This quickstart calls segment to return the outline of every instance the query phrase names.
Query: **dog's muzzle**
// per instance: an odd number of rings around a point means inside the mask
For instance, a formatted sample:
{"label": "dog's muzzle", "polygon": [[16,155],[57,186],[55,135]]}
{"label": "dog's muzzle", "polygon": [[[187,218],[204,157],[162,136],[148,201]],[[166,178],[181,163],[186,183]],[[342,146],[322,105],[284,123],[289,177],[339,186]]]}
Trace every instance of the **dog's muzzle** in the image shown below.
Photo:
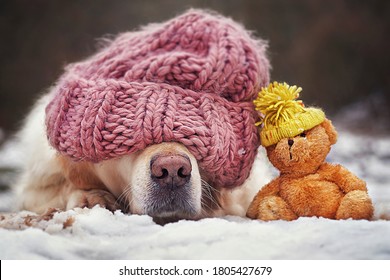
{"label": "dog's muzzle", "polygon": [[151,188],[149,194],[149,200],[147,213],[157,220],[164,220],[164,224],[167,220],[172,221],[185,218],[194,218],[200,213],[200,199],[196,195],[195,186],[192,181],[192,165],[188,156],[184,154],[157,154],[151,158],[150,164]]}

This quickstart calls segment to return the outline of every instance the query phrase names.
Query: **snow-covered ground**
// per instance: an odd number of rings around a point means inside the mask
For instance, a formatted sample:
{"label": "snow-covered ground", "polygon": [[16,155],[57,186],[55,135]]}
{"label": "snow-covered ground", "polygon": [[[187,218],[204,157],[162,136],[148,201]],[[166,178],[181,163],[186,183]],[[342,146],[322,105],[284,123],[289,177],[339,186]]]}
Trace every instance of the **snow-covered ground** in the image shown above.
{"label": "snow-covered ground", "polygon": [[[21,212],[8,220],[19,226],[24,220],[31,226],[21,230],[0,229],[0,259],[385,259],[390,260],[390,221],[384,218],[390,219],[390,136],[377,137],[358,135],[339,130],[339,140],[333,148],[328,158],[330,162],[340,163],[359,176],[367,181],[370,195],[375,205],[375,221],[338,221],[321,218],[302,218],[291,222],[279,221],[265,222],[230,216],[196,221],[181,221],[163,226],[155,224],[149,216],[125,215],[120,212],[112,213],[99,207],[91,209],[78,209],[54,214],[53,219],[36,221],[31,213]],[[18,155],[12,144],[7,144],[0,152],[0,168],[19,166]],[[0,191],[0,212],[11,209],[13,196],[11,191]],[[10,179],[0,175],[0,183],[4,185]]]}

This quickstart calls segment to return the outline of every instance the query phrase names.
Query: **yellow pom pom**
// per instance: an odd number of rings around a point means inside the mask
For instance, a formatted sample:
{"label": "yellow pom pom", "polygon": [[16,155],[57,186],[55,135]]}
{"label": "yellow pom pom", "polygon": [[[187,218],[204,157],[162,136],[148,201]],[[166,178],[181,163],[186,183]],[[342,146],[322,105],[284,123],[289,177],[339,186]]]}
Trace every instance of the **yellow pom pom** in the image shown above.
{"label": "yellow pom pom", "polygon": [[304,111],[302,101],[296,100],[299,96],[299,94],[303,88],[295,86],[290,86],[286,83],[281,84],[277,82],[272,82],[268,87],[264,88],[260,91],[256,100],[254,100],[255,108],[257,110],[262,114],[263,118],[259,124],[263,123],[266,128],[269,123],[276,126],[282,122],[286,122],[293,118],[296,114]]}
{"label": "yellow pom pom", "polygon": [[256,123],[256,125],[262,125],[260,134],[262,143],[265,146],[269,146],[278,142],[283,138],[295,137],[297,135],[319,124],[325,119],[325,115],[321,109],[313,108],[305,108],[303,102],[300,100],[296,100],[302,90],[302,87],[290,86],[286,83],[273,82],[267,87],[262,89],[259,93],[257,98],[253,101],[256,109],[260,114],[260,122]]}

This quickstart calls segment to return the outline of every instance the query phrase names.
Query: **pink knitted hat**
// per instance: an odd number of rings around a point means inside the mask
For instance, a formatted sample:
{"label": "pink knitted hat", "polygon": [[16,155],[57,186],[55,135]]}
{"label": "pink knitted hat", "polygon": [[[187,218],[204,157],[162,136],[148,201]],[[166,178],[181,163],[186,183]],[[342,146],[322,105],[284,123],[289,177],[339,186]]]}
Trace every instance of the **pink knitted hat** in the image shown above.
{"label": "pink knitted hat", "polygon": [[96,54],[84,61],[69,65],[53,90],[52,99],[46,109],[47,132],[50,143],[61,153],[74,159],[96,162],[139,151],[151,144],[174,141],[184,144],[199,162],[199,166],[215,187],[234,187],[242,184],[249,175],[259,143],[258,131],[255,125],[257,118],[252,101],[262,86],[266,86],[269,81],[269,63],[265,54],[266,45],[262,41],[253,39],[242,26],[227,18],[197,10],[191,10],[165,23],[148,25],[139,31],[120,34]]}

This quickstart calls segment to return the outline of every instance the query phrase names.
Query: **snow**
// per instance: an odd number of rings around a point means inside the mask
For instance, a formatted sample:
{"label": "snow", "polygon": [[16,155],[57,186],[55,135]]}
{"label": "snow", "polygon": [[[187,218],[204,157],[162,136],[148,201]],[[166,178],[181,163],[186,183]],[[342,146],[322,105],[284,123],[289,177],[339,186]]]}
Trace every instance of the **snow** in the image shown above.
{"label": "snow", "polygon": [[[163,226],[157,225],[149,216],[126,215],[118,211],[114,213],[99,207],[91,209],[76,209],[64,212],[53,212],[50,219],[39,219],[34,214],[25,211],[13,214],[6,214],[8,226],[15,229],[0,228],[0,259],[185,259],[362,259],[390,259],[390,221],[383,218],[390,219],[390,136],[374,137],[354,134],[339,130],[339,141],[332,149],[327,161],[340,163],[359,176],[367,181],[369,192],[375,206],[375,221],[356,221],[350,220],[338,221],[321,218],[300,218],[292,222],[280,221],[266,222],[231,216],[205,219],[198,221],[181,221]],[[10,143],[0,151],[0,167],[9,166],[17,166],[16,153]],[[13,196],[11,191],[1,191],[0,196],[0,212],[10,210]],[[26,220],[29,226],[24,225]],[[5,222],[0,220],[0,225]]]}
{"label": "snow", "polygon": [[[41,228],[30,228],[20,231],[0,229],[0,255],[0,259],[168,259],[335,259],[390,259],[390,234],[390,222],[381,220],[373,222],[365,221],[337,221],[320,218],[303,218],[290,222],[279,221],[269,222],[253,221],[245,218],[233,217],[215,218],[196,221],[181,221],[163,226],[156,225],[149,216],[125,215],[119,212],[113,213],[99,207],[91,209],[79,209],[56,214],[50,222],[41,223]],[[75,217],[72,227],[62,229],[62,223],[70,217]]]}

